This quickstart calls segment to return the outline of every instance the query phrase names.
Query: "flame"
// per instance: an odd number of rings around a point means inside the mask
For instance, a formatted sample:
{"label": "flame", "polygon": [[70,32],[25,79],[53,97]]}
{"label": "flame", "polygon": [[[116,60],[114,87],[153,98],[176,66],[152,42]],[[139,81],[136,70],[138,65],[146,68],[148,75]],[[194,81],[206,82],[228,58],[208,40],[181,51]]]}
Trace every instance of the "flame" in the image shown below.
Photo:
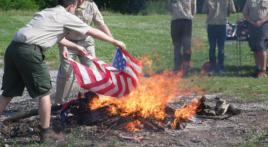
{"label": "flame", "polygon": [[[169,71],[165,71],[161,74],[152,74],[147,77],[140,77],[139,85],[136,90],[124,97],[119,99],[108,97],[101,97],[98,99],[94,99],[89,105],[90,109],[96,109],[104,106],[109,105],[109,111],[111,115],[118,115],[124,117],[131,116],[154,119],[160,121],[164,120],[167,116],[165,108],[166,108],[167,104],[171,102],[178,94],[182,95],[186,95],[190,92],[184,89],[180,89],[179,84],[182,79],[180,73],[176,74]],[[175,116],[176,116],[174,121],[179,121],[183,118],[189,117],[195,111],[195,107],[187,107],[187,109],[183,108],[184,111],[176,110]],[[141,123],[133,122],[127,125],[132,127]],[[144,65],[148,64],[151,67],[152,61],[147,61],[142,63]],[[148,60],[147,58],[144,59]]]}
{"label": "flame", "polygon": [[190,119],[196,114],[197,110],[200,105],[201,101],[197,99],[193,99],[191,103],[183,106],[182,108],[176,109],[174,116],[175,118],[172,124],[172,128],[176,129],[177,128],[177,124],[181,122],[184,122]]}
{"label": "flame", "polygon": [[131,132],[136,132],[141,130],[139,129],[141,128],[137,127],[141,125],[141,121],[137,120],[130,122],[125,126],[125,129]]}
{"label": "flame", "polygon": [[89,107],[92,109],[96,109],[103,106],[108,105],[112,105],[110,111],[112,115],[119,115],[123,117],[135,114],[136,115],[145,118],[153,118],[158,120],[162,120],[166,117],[165,108],[168,103],[175,97],[178,92],[178,84],[181,78],[177,76],[170,72],[164,72],[163,74],[157,75],[153,75],[147,78],[141,76],[139,85],[136,90],[131,93],[127,96],[120,99],[118,99],[107,97],[102,97],[98,99],[93,100]]}

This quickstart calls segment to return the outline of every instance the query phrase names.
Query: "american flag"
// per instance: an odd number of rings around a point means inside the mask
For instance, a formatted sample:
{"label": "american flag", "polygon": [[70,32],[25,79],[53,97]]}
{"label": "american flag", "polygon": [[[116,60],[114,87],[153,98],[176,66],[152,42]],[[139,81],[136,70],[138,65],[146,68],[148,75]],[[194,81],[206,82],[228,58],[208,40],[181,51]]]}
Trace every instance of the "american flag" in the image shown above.
{"label": "american flag", "polygon": [[91,68],[81,64],[73,60],[70,60],[70,64],[72,65],[75,77],[78,84],[81,88],[103,95],[115,97],[120,97],[124,96],[128,94],[137,87],[139,76],[141,73],[141,65],[139,61],[128,53],[126,50],[117,49],[114,56],[112,65],[106,63],[96,58],[92,59],[94,68]]}

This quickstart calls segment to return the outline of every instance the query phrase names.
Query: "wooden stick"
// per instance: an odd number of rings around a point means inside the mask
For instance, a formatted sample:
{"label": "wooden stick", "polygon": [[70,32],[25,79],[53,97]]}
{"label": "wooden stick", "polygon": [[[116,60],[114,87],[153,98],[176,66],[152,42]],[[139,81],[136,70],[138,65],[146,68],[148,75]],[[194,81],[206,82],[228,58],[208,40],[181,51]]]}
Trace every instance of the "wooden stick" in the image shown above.
{"label": "wooden stick", "polygon": [[[11,116],[7,118],[4,120],[3,119],[3,123],[7,124],[5,123],[7,123],[16,121],[22,119],[29,117],[34,116],[39,114],[39,109],[32,109],[32,110],[24,112],[19,112],[17,113],[13,116]],[[53,112],[61,109],[62,106],[58,105],[54,105],[52,106],[51,107],[51,111]]]}
{"label": "wooden stick", "polygon": [[125,136],[121,134],[118,134],[118,137],[122,139],[129,140],[137,142],[140,142],[145,139],[143,136],[132,136],[134,137],[130,136]]}

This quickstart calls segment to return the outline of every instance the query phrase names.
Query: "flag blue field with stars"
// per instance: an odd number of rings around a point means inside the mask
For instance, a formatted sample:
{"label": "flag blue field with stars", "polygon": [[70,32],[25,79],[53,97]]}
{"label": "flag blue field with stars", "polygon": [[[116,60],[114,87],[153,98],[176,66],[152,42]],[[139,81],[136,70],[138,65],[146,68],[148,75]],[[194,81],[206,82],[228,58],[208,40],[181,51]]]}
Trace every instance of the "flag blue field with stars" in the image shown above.
{"label": "flag blue field with stars", "polygon": [[126,64],[126,60],[125,60],[122,52],[121,49],[117,48],[116,51],[115,55],[113,59],[112,66],[116,68],[121,71],[125,70]]}

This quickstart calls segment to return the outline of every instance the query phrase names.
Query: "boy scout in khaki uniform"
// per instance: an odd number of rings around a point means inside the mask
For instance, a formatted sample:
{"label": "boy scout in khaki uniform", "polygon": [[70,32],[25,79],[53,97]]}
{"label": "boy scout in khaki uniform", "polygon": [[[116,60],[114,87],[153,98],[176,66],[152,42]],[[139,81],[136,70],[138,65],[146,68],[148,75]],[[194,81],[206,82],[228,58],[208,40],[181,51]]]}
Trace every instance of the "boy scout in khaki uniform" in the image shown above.
{"label": "boy scout in khaki uniform", "polygon": [[[106,34],[112,37],[112,35],[109,29],[105,23],[104,22],[103,17],[99,10],[97,6],[93,1],[94,0],[78,0],[78,6],[76,10],[75,15],[79,17],[82,20],[89,25],[93,24],[100,30]],[[58,72],[56,88],[56,92],[54,95],[55,103],[60,104],[62,104],[65,98],[66,99],[67,98],[71,90],[74,83],[74,78],[72,70],[72,68],[69,63],[67,59],[65,59],[60,53],[60,57],[61,63]],[[79,34],[78,32],[72,31],[65,38],[81,46],[85,47],[92,57],[95,57],[95,47],[94,40],[91,36],[87,36]],[[91,64],[91,60],[85,56],[81,56],[76,52],[69,49],[68,48],[70,58],[75,59],[78,57],[81,63],[85,65],[90,66]],[[60,50],[64,50],[62,46]],[[90,67],[94,69],[94,66]]]}
{"label": "boy scout in khaki uniform", "polygon": [[[169,0],[169,9],[172,17],[171,20],[171,35],[173,43],[174,49],[174,71],[182,70],[183,75],[187,74],[188,71],[190,67],[191,55],[191,51],[192,29],[192,22],[193,16],[196,12],[196,0]],[[183,48],[183,52],[182,53],[181,48]]]}
{"label": "boy scout in khaki uniform", "polygon": [[[216,72],[222,74],[224,73],[224,46],[226,38],[226,29],[227,17],[228,17],[230,13],[234,13],[236,10],[235,11],[235,6],[233,0],[205,0],[203,7],[203,13],[207,13],[207,30],[209,45],[209,59],[210,67],[209,72],[212,73]],[[216,54],[215,56],[216,45],[218,49],[218,62],[216,62]]]}
{"label": "boy scout in khaki uniform", "polygon": [[[3,93],[0,97],[0,115],[14,96],[21,96],[26,86],[29,93],[32,98],[39,98],[40,102],[39,108],[41,133],[40,136],[41,141],[51,140],[64,141],[64,135],[55,134],[50,128],[51,104],[49,93],[51,86],[50,78],[48,68],[44,60],[44,52],[58,42],[68,47],[78,51],[82,55],[86,55],[87,53],[84,48],[64,39],[64,36],[71,30],[76,31],[82,34],[92,36],[111,43],[114,45],[125,49],[125,46],[123,42],[116,40],[102,32],[89,26],[86,24],[73,14],[77,6],[77,0],[58,0],[59,5],[53,8],[46,9],[35,14],[29,23],[15,33],[13,40],[7,48],[4,57],[4,72],[2,86]],[[68,52],[64,50],[65,58]]]}
{"label": "boy scout in khaki uniform", "polygon": [[255,77],[266,77],[266,66],[267,54],[266,50],[268,47],[268,22],[267,24],[268,18],[268,0],[247,0],[244,7],[243,12],[245,18],[249,23],[248,22],[249,36],[249,45],[251,49],[254,53],[254,55],[256,67]]}

